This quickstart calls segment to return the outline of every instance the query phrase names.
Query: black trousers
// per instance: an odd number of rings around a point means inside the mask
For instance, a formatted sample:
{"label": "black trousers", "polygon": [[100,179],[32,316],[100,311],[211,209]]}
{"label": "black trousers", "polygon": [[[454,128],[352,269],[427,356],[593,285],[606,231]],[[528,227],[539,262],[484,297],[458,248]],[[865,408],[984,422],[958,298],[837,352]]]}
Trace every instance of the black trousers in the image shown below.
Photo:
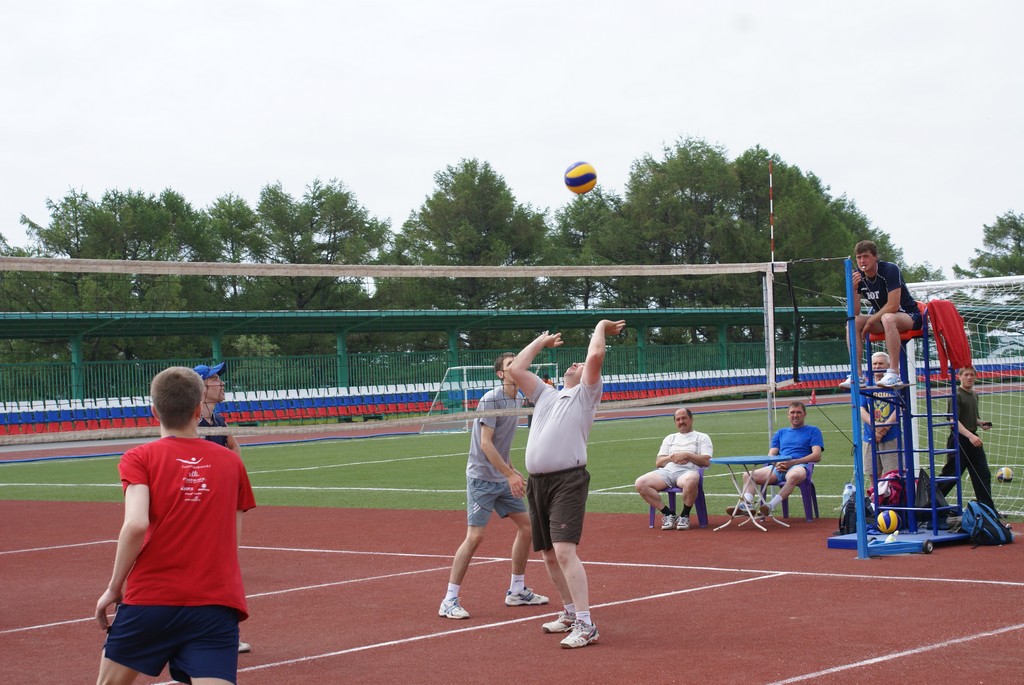
{"label": "black trousers", "polygon": [[[992,478],[985,451],[983,447],[975,447],[967,437],[958,434],[961,470],[961,477],[965,468],[970,475],[971,481],[975,491],[976,499],[980,502],[988,505],[997,510],[993,501],[991,493],[991,484]],[[941,472],[940,476],[954,476],[956,471],[955,455],[951,453],[947,456],[947,460]],[[952,480],[938,484],[937,488],[944,495],[948,495],[955,485]],[[953,435],[947,439],[947,448],[951,449],[953,445]]]}

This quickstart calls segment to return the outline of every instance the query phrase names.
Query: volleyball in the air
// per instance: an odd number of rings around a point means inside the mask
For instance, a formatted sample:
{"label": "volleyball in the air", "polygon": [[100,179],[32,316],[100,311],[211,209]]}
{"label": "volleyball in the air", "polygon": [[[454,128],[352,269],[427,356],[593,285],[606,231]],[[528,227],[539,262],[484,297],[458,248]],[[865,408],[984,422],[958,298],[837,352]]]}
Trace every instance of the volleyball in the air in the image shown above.
{"label": "volleyball in the air", "polygon": [[1013,481],[1013,470],[1009,467],[1002,467],[997,470],[996,476],[996,480],[1001,483],[1007,483]]}
{"label": "volleyball in the air", "polygon": [[900,518],[896,511],[886,510],[877,515],[877,528],[880,533],[892,533],[899,529],[900,525]]}
{"label": "volleyball in the air", "polygon": [[570,165],[566,170],[564,176],[564,181],[568,189],[574,193],[579,194],[585,194],[594,188],[596,184],[596,172],[593,166],[588,163],[580,161]]}

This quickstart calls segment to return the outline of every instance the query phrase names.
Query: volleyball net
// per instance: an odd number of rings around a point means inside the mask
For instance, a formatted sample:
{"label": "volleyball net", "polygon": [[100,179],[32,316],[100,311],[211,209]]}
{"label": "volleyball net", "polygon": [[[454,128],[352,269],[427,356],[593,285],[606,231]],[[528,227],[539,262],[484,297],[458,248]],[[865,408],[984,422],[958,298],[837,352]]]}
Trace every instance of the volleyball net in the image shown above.
{"label": "volleyball net", "polygon": [[[448,368],[491,365],[498,352],[519,350],[541,330],[561,330],[566,344],[535,360],[551,371],[584,360],[590,333],[600,318],[626,319],[627,334],[609,342],[604,369],[603,411],[637,410],[723,396],[759,395],[772,400],[776,391],[798,382],[793,350],[800,328],[793,325],[784,356],[777,349],[776,275],[788,271],[785,263],[665,265],[478,267],[160,262],[0,257],[0,445],[149,437],[159,433],[149,408],[148,381],[163,368],[225,362],[226,397],[217,408],[230,427],[205,431],[211,434],[321,436],[365,429],[366,422],[383,421],[394,430],[417,431],[434,422],[452,422],[451,412],[435,411]],[[635,306],[593,307],[613,284]],[[475,308],[445,305],[479,292],[492,293]],[[715,291],[729,292],[732,305],[713,306]],[[473,412],[472,397],[466,396],[458,409]],[[473,390],[482,390],[488,379],[472,378]],[[669,300],[680,307],[659,306]]]}

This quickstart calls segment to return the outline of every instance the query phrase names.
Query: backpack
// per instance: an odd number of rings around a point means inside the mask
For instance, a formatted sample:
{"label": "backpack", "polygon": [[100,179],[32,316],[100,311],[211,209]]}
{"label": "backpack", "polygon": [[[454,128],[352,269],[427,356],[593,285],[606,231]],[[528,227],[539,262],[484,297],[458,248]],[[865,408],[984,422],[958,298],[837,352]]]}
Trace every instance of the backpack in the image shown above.
{"label": "backpack", "polygon": [[[858,532],[857,531],[856,501],[854,497],[849,497],[843,504],[840,513],[839,526],[838,535],[844,535]],[[869,520],[873,511],[873,506],[870,498],[864,497],[865,517]]]}
{"label": "backpack", "polygon": [[997,513],[989,506],[975,500],[968,503],[963,511],[961,519],[961,530],[969,535],[971,543],[976,547],[980,545],[999,545],[1013,543],[1013,534],[1009,527],[1000,521]]}

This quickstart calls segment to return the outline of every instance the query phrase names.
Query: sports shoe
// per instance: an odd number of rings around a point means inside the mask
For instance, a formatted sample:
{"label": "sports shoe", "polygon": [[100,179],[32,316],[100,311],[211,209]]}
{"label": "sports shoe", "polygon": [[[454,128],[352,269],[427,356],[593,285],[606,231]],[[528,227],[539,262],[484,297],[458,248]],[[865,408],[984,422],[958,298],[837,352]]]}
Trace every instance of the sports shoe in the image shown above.
{"label": "sports shoe", "polygon": [[[740,516],[753,511],[752,506],[748,503],[745,502],[736,507],[730,507],[725,510],[729,516]],[[767,516],[770,512],[769,507],[762,505],[758,508],[757,513],[762,517]]]}
{"label": "sports shoe", "polygon": [[252,651],[251,644],[246,642],[240,641],[238,645],[238,653],[248,653]]}
{"label": "sports shoe", "polygon": [[876,383],[877,386],[882,387],[891,387],[899,385],[902,383],[899,374],[895,371],[889,368],[885,373]]}
{"label": "sports shoe", "polygon": [[690,519],[688,515],[680,515],[677,520],[676,527],[677,530],[689,530],[690,526]]}
{"label": "sports shoe", "polygon": [[573,627],[576,620],[575,614],[561,611],[556,620],[542,624],[542,630],[546,633],[560,633],[569,632]]}
{"label": "sports shoe", "polygon": [[750,503],[742,502],[738,506],[734,507],[730,507],[725,510],[729,516],[739,516],[748,512],[752,510]]}
{"label": "sports shoe", "polygon": [[847,379],[841,382],[838,387],[842,389],[850,389],[853,383],[853,376],[852,374],[847,377]]}
{"label": "sports shoe", "polygon": [[459,597],[444,600],[441,604],[438,613],[439,616],[451,619],[466,619],[470,617],[470,613],[460,606]]}
{"label": "sports shoe", "polygon": [[573,623],[570,635],[563,639],[560,644],[564,648],[571,649],[584,647],[598,641],[599,635],[596,625],[587,625],[578,620]]}
{"label": "sports shoe", "polygon": [[671,530],[675,528],[677,523],[677,519],[675,515],[671,514],[662,516],[662,530]]}
{"label": "sports shoe", "polygon": [[534,593],[531,588],[526,588],[514,594],[510,589],[506,594],[505,601],[506,606],[539,605],[543,605],[549,603],[549,598],[545,596]]}

